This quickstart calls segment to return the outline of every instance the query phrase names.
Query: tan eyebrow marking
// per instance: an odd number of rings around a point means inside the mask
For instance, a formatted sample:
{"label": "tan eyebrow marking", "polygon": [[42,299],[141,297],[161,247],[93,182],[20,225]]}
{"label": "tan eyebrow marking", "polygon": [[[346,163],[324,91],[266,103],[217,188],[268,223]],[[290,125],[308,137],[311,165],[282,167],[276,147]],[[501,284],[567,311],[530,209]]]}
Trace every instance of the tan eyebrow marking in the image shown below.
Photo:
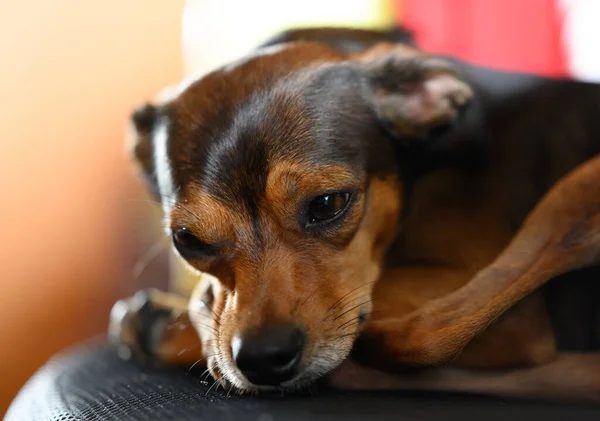
{"label": "tan eyebrow marking", "polygon": [[182,221],[186,227],[203,241],[210,244],[217,244],[235,241],[236,237],[249,223],[238,212],[234,212],[223,203],[213,197],[197,185],[189,184],[180,194],[180,204],[174,207],[171,213],[171,219],[174,221]]}
{"label": "tan eyebrow marking", "polygon": [[301,164],[287,161],[283,161],[274,164],[268,175],[266,184],[265,199],[266,205],[272,210],[284,217],[291,217],[296,211],[296,206],[291,205],[300,194],[308,195],[321,193],[328,190],[346,188],[357,185],[357,176],[345,166],[332,164],[316,165]]}

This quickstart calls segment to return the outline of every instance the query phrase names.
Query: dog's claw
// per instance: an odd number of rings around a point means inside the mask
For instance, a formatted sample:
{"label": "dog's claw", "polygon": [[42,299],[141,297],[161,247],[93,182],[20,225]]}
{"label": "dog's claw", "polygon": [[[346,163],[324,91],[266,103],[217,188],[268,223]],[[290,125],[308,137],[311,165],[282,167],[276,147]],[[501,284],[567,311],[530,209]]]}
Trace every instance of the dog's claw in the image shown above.
{"label": "dog's claw", "polygon": [[161,307],[153,298],[154,290],[141,290],[130,298],[121,300],[115,303],[111,311],[108,333],[110,342],[116,345],[118,354],[121,358],[134,360],[142,364],[154,364],[158,361],[156,357],[162,329],[166,322],[172,315],[172,309]]}

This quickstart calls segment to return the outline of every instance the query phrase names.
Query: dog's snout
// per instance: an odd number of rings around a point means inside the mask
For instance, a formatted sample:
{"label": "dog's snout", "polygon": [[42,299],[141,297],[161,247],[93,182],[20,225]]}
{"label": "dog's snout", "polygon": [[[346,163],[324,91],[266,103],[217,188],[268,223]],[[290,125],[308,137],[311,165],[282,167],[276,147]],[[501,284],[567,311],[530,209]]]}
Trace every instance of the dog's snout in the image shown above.
{"label": "dog's snout", "polygon": [[279,324],[248,331],[240,335],[234,337],[231,344],[233,357],[237,366],[244,376],[252,383],[256,385],[267,385],[276,386],[294,377],[300,362],[305,341],[305,333],[295,325]]}

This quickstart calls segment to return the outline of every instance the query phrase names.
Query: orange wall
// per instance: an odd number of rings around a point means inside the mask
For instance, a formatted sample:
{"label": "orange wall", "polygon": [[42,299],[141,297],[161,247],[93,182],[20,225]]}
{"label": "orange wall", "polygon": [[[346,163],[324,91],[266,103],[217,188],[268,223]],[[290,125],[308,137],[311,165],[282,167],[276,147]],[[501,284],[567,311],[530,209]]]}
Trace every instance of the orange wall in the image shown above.
{"label": "orange wall", "polygon": [[146,97],[151,97],[162,87],[180,79],[182,71],[180,24],[183,0],[109,0],[97,1],[67,0],[0,1],[0,256],[0,416],[18,389],[34,370],[59,349],[105,329],[108,311],[115,298],[137,287],[131,283],[131,264],[139,246],[149,239],[144,230],[148,205],[132,201],[143,197],[123,147],[123,136],[126,119],[132,107]]}

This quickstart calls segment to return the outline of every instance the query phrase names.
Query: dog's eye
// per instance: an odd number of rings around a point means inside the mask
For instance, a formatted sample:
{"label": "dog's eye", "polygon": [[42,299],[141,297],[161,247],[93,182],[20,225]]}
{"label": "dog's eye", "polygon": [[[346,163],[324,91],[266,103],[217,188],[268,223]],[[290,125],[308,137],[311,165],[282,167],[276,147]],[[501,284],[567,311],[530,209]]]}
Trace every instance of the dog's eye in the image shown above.
{"label": "dog's eye", "polygon": [[215,247],[203,242],[188,230],[186,228],[182,228],[175,231],[172,236],[174,244],[181,255],[186,258],[204,258],[216,256],[217,251]]}
{"label": "dog's eye", "polygon": [[313,224],[325,221],[330,220],[337,216],[344,210],[350,199],[350,193],[342,192],[325,195],[318,197],[310,202],[308,211],[309,213],[309,223]]}

